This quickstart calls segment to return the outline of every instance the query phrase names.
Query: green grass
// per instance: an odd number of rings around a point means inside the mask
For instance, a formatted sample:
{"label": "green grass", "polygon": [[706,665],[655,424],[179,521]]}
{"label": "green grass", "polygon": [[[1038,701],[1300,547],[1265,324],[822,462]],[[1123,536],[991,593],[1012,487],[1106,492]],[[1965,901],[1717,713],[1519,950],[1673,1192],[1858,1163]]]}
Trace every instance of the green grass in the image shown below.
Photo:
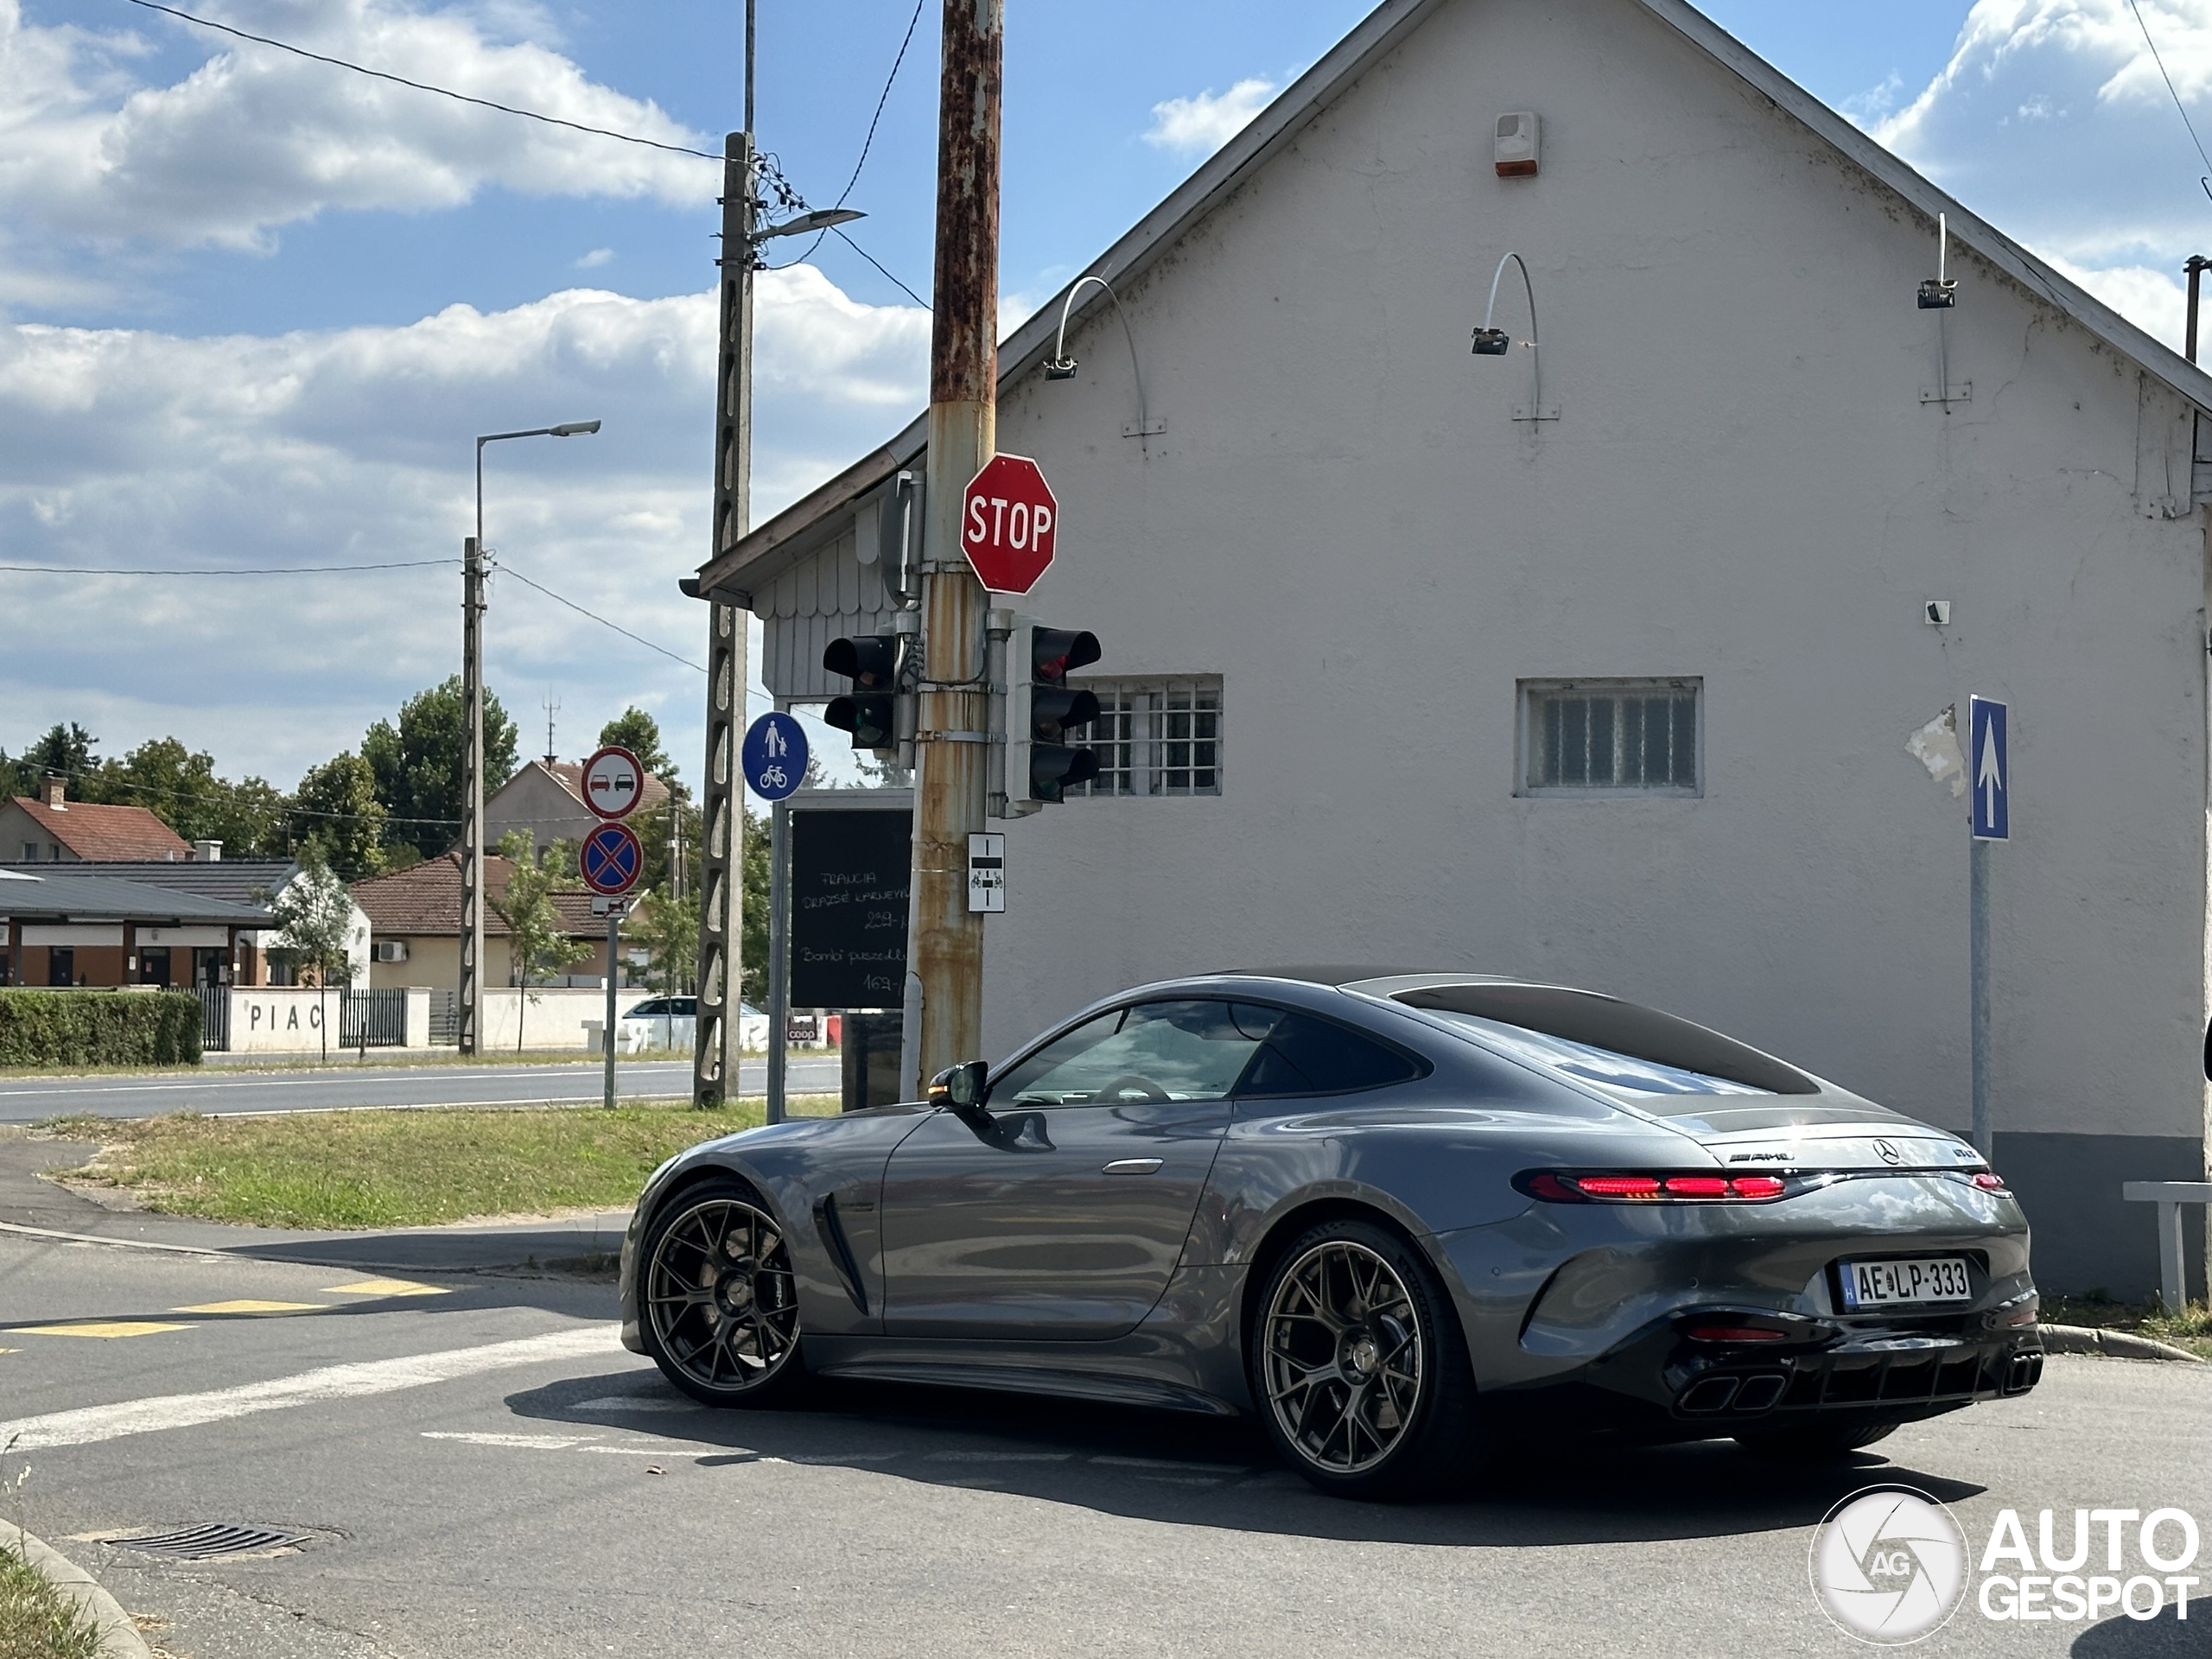
{"label": "green grass", "polygon": [[[51,1064],[0,1067],[0,1080],[109,1076],[238,1074],[369,1068],[542,1065],[550,1064],[598,1066],[600,1056],[576,1049],[524,1051],[499,1050],[465,1057],[452,1050],[371,1050],[365,1063],[357,1050],[333,1048],[328,1060],[276,1054],[236,1064],[211,1058],[209,1064],[164,1065],[143,1065],[60,1067]],[[618,1055],[618,1062],[688,1060],[693,1057],[690,1049],[647,1051]],[[837,1050],[792,1050],[793,1058],[830,1058]],[[764,1052],[747,1049],[741,1052],[741,1060],[764,1059]]]}
{"label": "green grass", "polygon": [[[41,1126],[41,1133],[102,1143],[100,1156],[67,1179],[130,1189],[148,1209],[219,1221],[296,1229],[373,1229],[628,1205],[653,1167],[678,1150],[761,1122],[757,1102],[706,1115],[679,1103],[627,1102],[611,1111],[598,1108],[377,1110],[218,1118],[181,1114],[143,1120],[60,1119]],[[836,1096],[793,1097],[793,1115],[834,1114]]]}
{"label": "green grass", "polygon": [[2042,1299],[2040,1318],[2048,1323],[2124,1331],[2167,1343],[2212,1360],[2212,1307],[2196,1302],[2179,1313],[2169,1313],[2156,1303],[2133,1304],[2117,1302],[2094,1290],[2077,1296],[2047,1296]]}
{"label": "green grass", "polygon": [[92,1659],[100,1643],[97,1627],[54,1592],[46,1580],[12,1549],[0,1548],[0,1659]]}

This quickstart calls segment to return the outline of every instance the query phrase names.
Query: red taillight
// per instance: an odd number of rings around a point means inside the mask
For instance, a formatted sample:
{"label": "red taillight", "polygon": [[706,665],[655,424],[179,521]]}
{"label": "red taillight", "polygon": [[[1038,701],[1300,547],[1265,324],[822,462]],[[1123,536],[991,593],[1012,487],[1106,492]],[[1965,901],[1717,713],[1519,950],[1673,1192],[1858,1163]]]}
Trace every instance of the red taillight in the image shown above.
{"label": "red taillight", "polygon": [[1648,1198],[1659,1197],[1662,1191],[1661,1179],[1649,1175],[1586,1175],[1569,1178],[1570,1183],[1588,1197],[1608,1198]]}
{"label": "red taillight", "polygon": [[1780,1177],[1764,1174],[1731,1177],[1719,1174],[1567,1173],[1544,1171],[1527,1173],[1516,1179],[1516,1185],[1529,1196],[1548,1202],[1762,1202],[1787,1196],[1787,1182]]}
{"label": "red taillight", "polygon": [[1977,1172],[1970,1177],[1971,1184],[1980,1190],[1993,1192],[2007,1192],[2009,1189],[2003,1178],[1991,1172]]}
{"label": "red taillight", "polygon": [[1691,1328],[1687,1333],[1689,1339],[1705,1342],[1728,1343],[1763,1343],[1786,1340],[1784,1332],[1767,1328],[1740,1326],[1707,1325]]}

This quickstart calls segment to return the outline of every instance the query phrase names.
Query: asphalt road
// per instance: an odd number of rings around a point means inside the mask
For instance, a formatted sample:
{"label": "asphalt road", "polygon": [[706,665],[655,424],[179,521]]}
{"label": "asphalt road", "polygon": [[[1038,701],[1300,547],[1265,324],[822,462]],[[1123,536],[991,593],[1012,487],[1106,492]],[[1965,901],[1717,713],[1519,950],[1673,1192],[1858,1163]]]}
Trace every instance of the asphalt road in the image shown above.
{"label": "asphalt road", "polygon": [[[1276,1465],[1250,1428],[1205,1420],[921,1390],[838,1388],[806,1409],[731,1414],[696,1409],[614,1343],[611,1287],[569,1279],[420,1273],[395,1282],[307,1264],[72,1245],[0,1233],[1,1441],[22,1435],[8,1470],[28,1465],[27,1524],[85,1564],[185,1659],[453,1659],[613,1654],[1336,1656],[1863,1654],[1815,1610],[1806,1584],[1811,1529],[1840,1497],[1878,1480],[1905,1481],[1948,1503],[1978,1542],[2002,1510],[2059,1509],[2182,1506],[2212,1522],[2212,1367],[2056,1357],[2036,1394],[1902,1431],[1851,1469],[1795,1472],[1754,1461],[1726,1444],[1592,1457],[1544,1447],[1469,1500],[1399,1509],[1325,1500]],[[2211,1652],[2212,1605],[2187,1622],[1993,1624],[1969,1605],[1917,1653],[2139,1659]],[[286,1529],[305,1540],[295,1553],[185,1564],[98,1539],[206,1523]]]}
{"label": "asphalt road", "polygon": [[[29,1123],[77,1112],[131,1118],[186,1110],[211,1114],[247,1114],[365,1107],[589,1103],[601,1099],[601,1071],[597,1061],[499,1066],[362,1066],[263,1072],[211,1071],[188,1075],[0,1079],[0,1123]],[[690,1090],[690,1068],[684,1061],[617,1061],[617,1091],[627,1096],[683,1096]],[[840,1060],[833,1057],[791,1059],[788,1086],[793,1093],[835,1092],[840,1086]],[[740,1065],[741,1093],[758,1095],[766,1088],[766,1064],[753,1060]]]}

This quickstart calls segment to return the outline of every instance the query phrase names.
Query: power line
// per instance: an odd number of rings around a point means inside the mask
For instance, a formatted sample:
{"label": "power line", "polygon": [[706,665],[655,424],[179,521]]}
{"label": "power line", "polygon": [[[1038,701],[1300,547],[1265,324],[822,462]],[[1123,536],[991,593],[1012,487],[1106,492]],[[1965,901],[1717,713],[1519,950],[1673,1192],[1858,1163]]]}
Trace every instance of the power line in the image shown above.
{"label": "power line", "polygon": [[562,118],[474,96],[372,68],[221,23],[149,0],[130,0],[130,3],[309,60],[465,103],[596,136],[662,150],[718,162],[724,158],[717,155]]}
{"label": "power line", "polygon": [[[129,780],[102,771],[73,768],[61,774],[79,785],[90,785],[100,790],[118,789],[168,800],[239,808],[237,798],[175,790]],[[408,817],[389,813],[347,813],[311,809],[292,804],[294,798],[262,781],[277,798],[264,807],[274,817],[302,817],[357,822],[376,822],[395,825],[416,824],[448,828],[457,827],[461,821],[424,817]],[[80,800],[80,804],[102,804],[94,801]],[[29,762],[35,757],[18,757]]]}
{"label": "power line", "polygon": [[708,671],[703,666],[629,630],[532,580],[510,564],[500,563],[494,567],[558,603],[675,662],[704,674]]}
{"label": "power line", "polygon": [[836,234],[871,265],[911,298],[925,311],[931,309],[930,302],[924,299],[862,248],[840,227],[832,227]]}
{"label": "power line", "polygon": [[918,0],[897,55],[881,92],[855,168],[835,206],[842,207],[857,182],[868,156],[883,112],[912,41],[922,12],[924,0]]}
{"label": "power line", "polygon": [[42,564],[0,564],[0,572],[38,575],[103,575],[144,577],[233,577],[394,570],[454,565],[461,562],[451,557],[402,562],[288,567],[219,568],[216,567],[166,569],[55,566]]}
{"label": "power line", "polygon": [[[2159,54],[2136,0],[2129,0],[2130,8],[2135,16],[2154,61],[2209,174],[2212,174],[2212,156],[2208,156]],[[2212,194],[2212,181],[2205,185],[2209,194]]]}

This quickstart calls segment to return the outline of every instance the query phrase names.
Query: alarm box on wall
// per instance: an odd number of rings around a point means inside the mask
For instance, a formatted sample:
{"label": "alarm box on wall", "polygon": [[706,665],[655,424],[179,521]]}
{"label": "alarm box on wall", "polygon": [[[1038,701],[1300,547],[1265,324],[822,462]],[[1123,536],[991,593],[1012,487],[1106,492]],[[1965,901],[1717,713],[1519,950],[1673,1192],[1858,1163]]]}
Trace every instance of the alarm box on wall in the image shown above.
{"label": "alarm box on wall", "polygon": [[1497,118],[1495,131],[1495,159],[1497,174],[1501,177],[1531,176],[1538,172],[1539,133],[1538,118],[1535,113],[1524,111],[1503,114]]}

